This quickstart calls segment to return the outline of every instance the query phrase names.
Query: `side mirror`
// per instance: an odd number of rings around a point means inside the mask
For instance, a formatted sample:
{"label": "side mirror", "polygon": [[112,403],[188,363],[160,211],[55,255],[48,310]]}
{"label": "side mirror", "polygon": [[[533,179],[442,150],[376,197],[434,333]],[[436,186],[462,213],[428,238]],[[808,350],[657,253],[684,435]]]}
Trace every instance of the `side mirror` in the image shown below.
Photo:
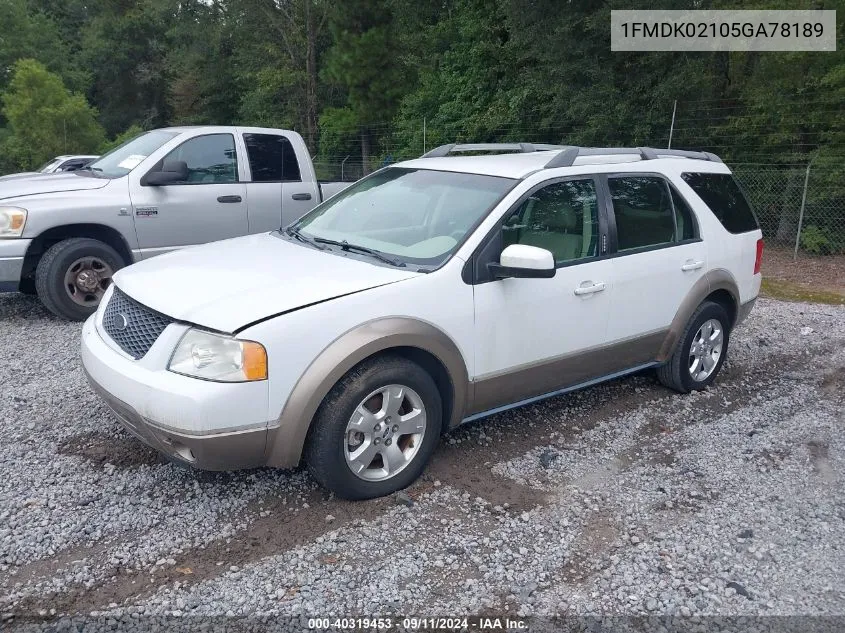
{"label": "side mirror", "polygon": [[499,263],[492,263],[488,265],[495,278],[499,279],[508,278],[551,278],[555,276],[556,271],[554,258],[551,252],[545,249],[521,244],[514,244],[505,248],[502,252]]}
{"label": "side mirror", "polygon": [[185,161],[165,161],[162,165],[159,171],[152,171],[147,173],[141,180],[141,186],[159,186],[188,181],[188,169]]}

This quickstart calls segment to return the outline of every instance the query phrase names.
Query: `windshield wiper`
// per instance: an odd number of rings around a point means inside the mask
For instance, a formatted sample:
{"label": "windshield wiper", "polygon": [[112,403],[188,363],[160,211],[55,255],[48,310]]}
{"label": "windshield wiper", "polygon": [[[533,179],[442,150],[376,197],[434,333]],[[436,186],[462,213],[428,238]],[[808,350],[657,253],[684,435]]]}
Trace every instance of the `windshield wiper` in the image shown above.
{"label": "windshield wiper", "polygon": [[381,261],[397,267],[406,267],[405,262],[392,258],[379,251],[360,245],[352,244],[345,240],[341,241],[333,240],[325,238],[316,237],[312,239],[319,243],[337,246],[346,251],[355,251],[369,255]]}
{"label": "windshield wiper", "polygon": [[285,230],[286,234],[294,238],[319,250],[326,250],[320,246],[313,240],[307,237],[303,234],[296,227],[290,227]]}

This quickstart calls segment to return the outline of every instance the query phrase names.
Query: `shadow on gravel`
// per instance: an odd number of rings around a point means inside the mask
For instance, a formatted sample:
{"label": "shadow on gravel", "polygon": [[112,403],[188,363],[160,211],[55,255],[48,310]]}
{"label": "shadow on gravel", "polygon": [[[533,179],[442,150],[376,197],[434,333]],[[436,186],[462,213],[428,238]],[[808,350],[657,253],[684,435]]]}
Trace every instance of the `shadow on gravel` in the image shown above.
{"label": "shadow on gravel", "polygon": [[58,453],[62,455],[80,457],[96,465],[100,466],[109,463],[119,468],[131,468],[146,465],[154,465],[168,463],[166,459],[154,450],[127,434],[110,435],[95,431],[69,437],[58,445]]}

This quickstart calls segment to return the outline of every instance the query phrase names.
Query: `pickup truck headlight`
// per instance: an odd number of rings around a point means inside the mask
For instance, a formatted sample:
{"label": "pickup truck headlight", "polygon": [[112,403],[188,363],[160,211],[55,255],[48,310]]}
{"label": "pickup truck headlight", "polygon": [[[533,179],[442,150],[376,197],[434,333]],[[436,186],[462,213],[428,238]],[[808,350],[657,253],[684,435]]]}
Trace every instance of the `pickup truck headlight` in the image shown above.
{"label": "pickup truck headlight", "polygon": [[4,206],[0,206],[0,238],[11,237],[21,237],[27,217],[26,209],[16,207]]}
{"label": "pickup truck headlight", "polygon": [[257,342],[242,340],[197,329],[190,329],[183,335],[172,356],[167,369],[173,372],[206,380],[224,382],[242,382],[267,379],[267,357],[265,348]]}

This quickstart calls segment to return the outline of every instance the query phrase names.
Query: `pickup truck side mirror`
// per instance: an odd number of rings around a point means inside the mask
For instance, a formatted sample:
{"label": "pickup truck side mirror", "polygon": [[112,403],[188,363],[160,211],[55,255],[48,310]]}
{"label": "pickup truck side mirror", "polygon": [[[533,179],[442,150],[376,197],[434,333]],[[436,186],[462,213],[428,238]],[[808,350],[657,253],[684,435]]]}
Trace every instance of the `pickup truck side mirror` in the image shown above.
{"label": "pickup truck side mirror", "polygon": [[550,278],[555,276],[556,271],[553,253],[545,249],[523,244],[512,244],[504,249],[501,254],[499,263],[491,262],[488,266],[496,279],[512,278]]}
{"label": "pickup truck side mirror", "polygon": [[158,171],[150,171],[142,178],[140,184],[143,186],[159,186],[188,181],[188,169],[185,161],[165,161]]}

